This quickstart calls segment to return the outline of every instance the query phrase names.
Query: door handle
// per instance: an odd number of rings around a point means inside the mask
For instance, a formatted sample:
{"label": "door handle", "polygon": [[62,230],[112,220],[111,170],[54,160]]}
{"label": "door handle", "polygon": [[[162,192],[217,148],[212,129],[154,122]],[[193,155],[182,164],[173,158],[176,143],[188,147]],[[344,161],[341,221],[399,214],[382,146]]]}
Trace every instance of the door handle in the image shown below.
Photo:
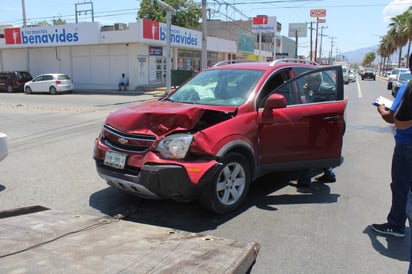
{"label": "door handle", "polygon": [[341,115],[336,115],[332,116],[324,117],[323,120],[328,121],[335,121],[339,120],[340,116]]}

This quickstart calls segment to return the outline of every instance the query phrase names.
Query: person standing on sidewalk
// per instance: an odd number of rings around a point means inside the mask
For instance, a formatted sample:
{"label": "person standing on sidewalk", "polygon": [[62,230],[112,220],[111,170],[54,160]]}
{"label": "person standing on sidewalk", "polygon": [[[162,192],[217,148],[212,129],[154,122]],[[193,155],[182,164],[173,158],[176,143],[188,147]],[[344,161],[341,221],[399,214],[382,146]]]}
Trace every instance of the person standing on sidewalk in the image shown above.
{"label": "person standing on sidewalk", "polygon": [[[392,181],[390,185],[392,193],[392,204],[387,218],[387,222],[382,224],[372,224],[371,226],[373,230],[379,233],[396,237],[405,237],[405,231],[406,213],[407,197],[411,187],[412,173],[412,127],[400,128],[395,124],[397,126],[394,137],[395,139],[395,146],[392,159],[391,174]],[[400,88],[394,101],[389,111],[384,105],[379,105],[377,109],[384,121],[394,124],[396,120],[395,118],[395,114],[400,106],[403,95],[407,90],[408,83]],[[412,53],[409,58],[409,70],[412,71]]]}

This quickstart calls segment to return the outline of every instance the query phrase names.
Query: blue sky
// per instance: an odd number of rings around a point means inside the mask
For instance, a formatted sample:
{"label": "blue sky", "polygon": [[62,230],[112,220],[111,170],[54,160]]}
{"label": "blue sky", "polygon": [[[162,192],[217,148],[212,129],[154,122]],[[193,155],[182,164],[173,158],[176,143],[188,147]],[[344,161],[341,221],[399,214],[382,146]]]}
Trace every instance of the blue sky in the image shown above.
{"label": "blue sky", "polygon": [[[378,45],[381,36],[386,34],[391,17],[398,15],[412,5],[412,0],[348,0],[344,1],[330,0],[226,0],[207,0],[209,8],[215,11],[213,19],[233,19],[238,20],[259,15],[276,16],[278,22],[282,24],[281,34],[287,36],[289,23],[309,23],[317,18],[310,18],[310,9],[326,9],[325,23],[318,26],[323,26],[322,55],[328,55],[331,48],[331,41],[333,41],[333,55],[362,48]],[[25,3],[27,23],[31,24],[45,20],[50,21],[55,18],[61,17],[69,23],[75,23],[75,2],[82,4],[77,6],[78,11],[91,9],[91,5],[82,3],[93,2],[95,21],[103,25],[118,23],[126,23],[135,22],[136,14],[140,6],[140,0],[119,0],[115,1],[109,0],[0,0],[0,25],[9,23],[21,26],[23,21],[22,3]],[[310,44],[308,32],[308,38],[299,38],[299,54],[308,54]],[[81,14],[78,18],[79,22],[91,21],[91,12]],[[230,3],[234,5],[228,6],[220,3]],[[193,0],[198,4],[202,0]]]}

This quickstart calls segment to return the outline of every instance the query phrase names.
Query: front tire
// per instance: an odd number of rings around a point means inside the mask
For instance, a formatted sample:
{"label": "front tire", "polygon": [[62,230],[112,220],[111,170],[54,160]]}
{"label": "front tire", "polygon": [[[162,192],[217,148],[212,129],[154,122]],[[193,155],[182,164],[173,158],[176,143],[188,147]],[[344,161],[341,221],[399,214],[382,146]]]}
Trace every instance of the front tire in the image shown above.
{"label": "front tire", "polygon": [[12,93],[13,91],[13,87],[10,85],[7,86],[7,91],[8,93]]}
{"label": "front tire", "polygon": [[233,211],[239,207],[244,201],[249,191],[251,180],[251,176],[250,165],[244,156],[239,153],[230,153],[222,159],[221,164],[222,164],[217,170],[211,181],[207,184],[200,197],[200,203],[206,208],[218,214],[222,215]]}
{"label": "front tire", "polygon": [[31,94],[32,92],[31,88],[28,86],[25,88],[25,93],[27,94]]}

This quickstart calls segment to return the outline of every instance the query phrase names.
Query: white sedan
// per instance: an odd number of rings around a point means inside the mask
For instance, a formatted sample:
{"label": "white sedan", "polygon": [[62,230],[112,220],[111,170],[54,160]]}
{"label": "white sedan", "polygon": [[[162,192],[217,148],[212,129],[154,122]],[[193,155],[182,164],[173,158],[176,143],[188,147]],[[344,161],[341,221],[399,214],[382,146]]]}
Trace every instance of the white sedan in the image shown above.
{"label": "white sedan", "polygon": [[69,93],[73,91],[74,87],[73,81],[68,75],[59,73],[51,73],[49,74],[43,74],[36,76],[32,81],[26,82],[24,86],[24,90],[26,94],[30,94],[33,92],[47,92],[51,94],[55,94],[58,92],[67,92]]}
{"label": "white sedan", "polygon": [[8,154],[8,146],[7,135],[4,133],[0,132],[0,161],[4,159]]}

